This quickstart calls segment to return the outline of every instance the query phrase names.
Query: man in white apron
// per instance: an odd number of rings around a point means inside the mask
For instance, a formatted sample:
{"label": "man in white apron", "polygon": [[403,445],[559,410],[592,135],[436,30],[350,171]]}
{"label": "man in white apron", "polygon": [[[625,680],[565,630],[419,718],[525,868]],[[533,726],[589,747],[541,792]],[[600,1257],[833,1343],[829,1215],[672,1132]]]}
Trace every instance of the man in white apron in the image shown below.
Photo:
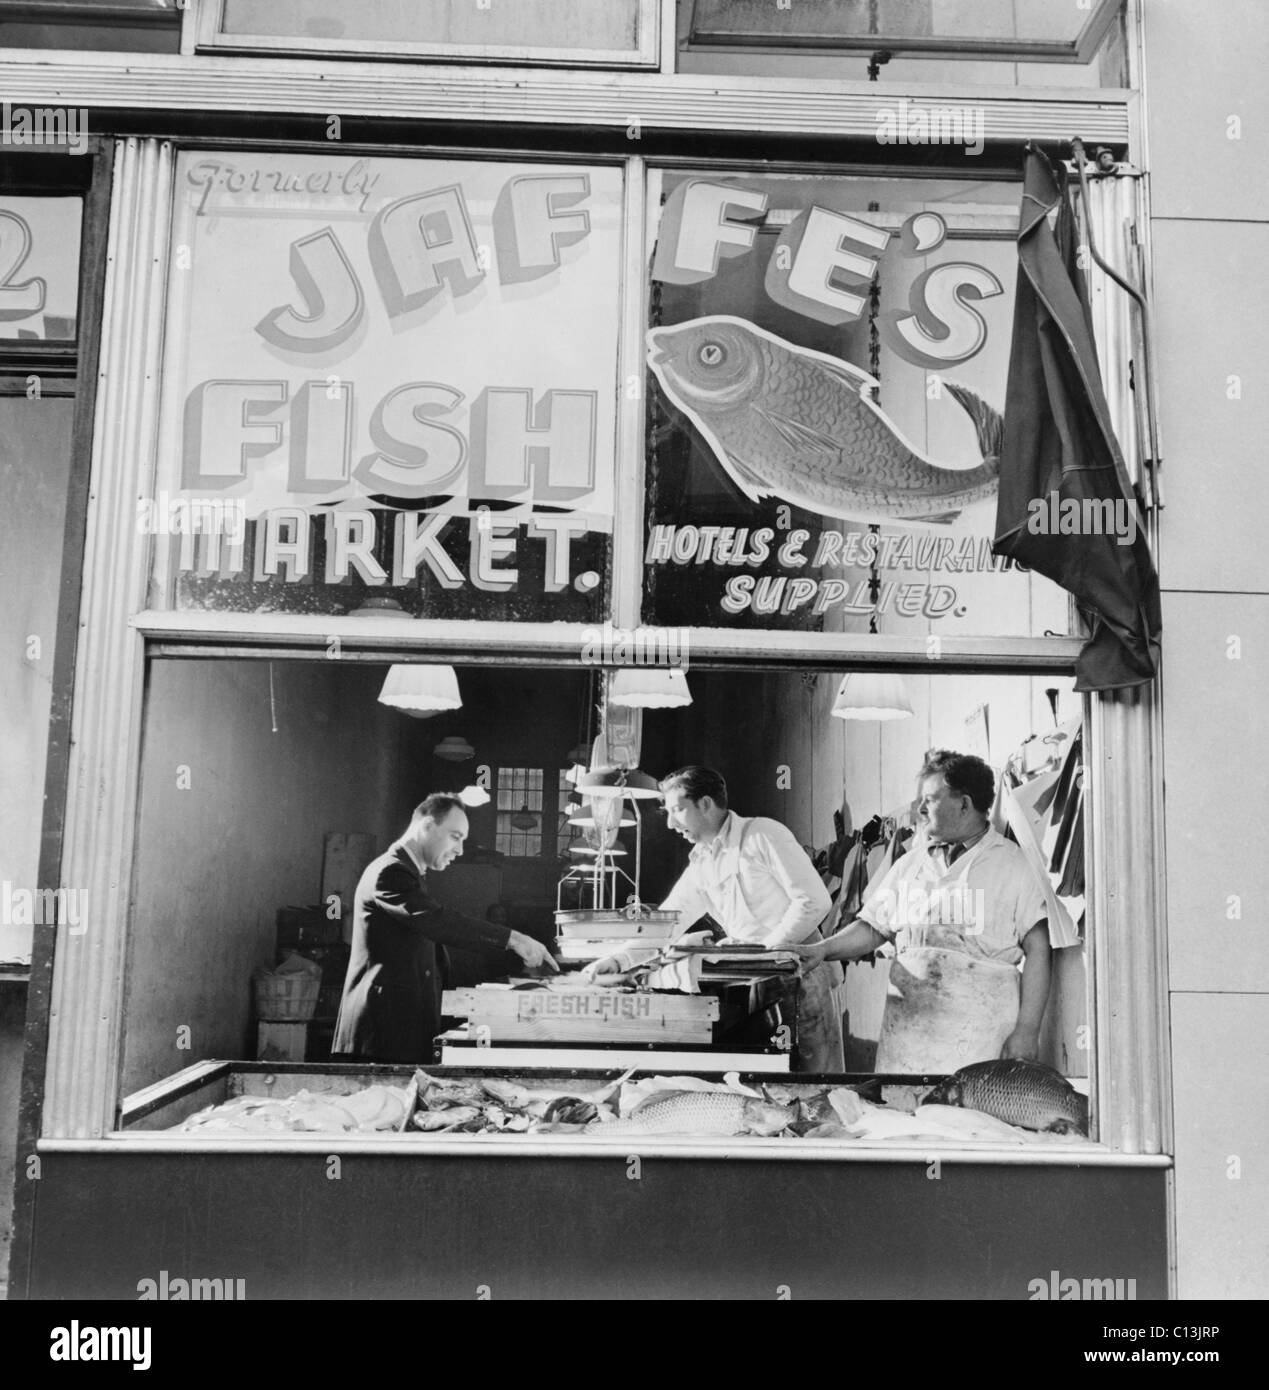
{"label": "man in white apron", "polygon": [[[831,908],[831,897],[792,831],[777,821],[763,817],[745,818],[729,809],[725,780],[715,770],[692,764],[660,781],[668,825],[692,843],[688,866],[659,907],[680,913],[679,937],[707,913],[722,925],[729,941],[752,943],[759,950],[789,949],[804,942],[820,941],[818,927]],[[804,970],[797,1028],[799,1064],[804,1072],[840,1072],[843,1066],[841,1018],[834,991],[841,982],[841,967],[831,963],[821,963]],[[585,968],[590,977],[624,971],[657,953],[656,948],[632,946]]]}
{"label": "man in white apron", "polygon": [[920,771],[918,817],[922,832],[913,848],[896,862],[869,894],[855,921],[825,942],[800,948],[809,966],[867,956],[889,941],[895,948],[875,1070],[886,1073],[952,1072],[973,1062],[1001,1057],[1035,1059],[1050,980],[1050,948],[1043,891],[1022,851],[988,825],[994,793],[993,770],[976,757],[938,749],[928,755]]}

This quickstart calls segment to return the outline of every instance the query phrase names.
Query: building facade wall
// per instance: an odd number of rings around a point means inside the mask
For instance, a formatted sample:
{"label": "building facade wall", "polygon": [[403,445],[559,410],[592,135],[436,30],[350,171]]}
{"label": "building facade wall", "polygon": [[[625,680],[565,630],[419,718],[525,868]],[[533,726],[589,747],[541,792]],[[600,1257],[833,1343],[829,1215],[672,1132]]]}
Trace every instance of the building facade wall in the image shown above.
{"label": "building facade wall", "polygon": [[1257,803],[1258,769],[1269,754],[1269,732],[1255,714],[1269,675],[1269,590],[1262,559],[1268,405],[1262,388],[1269,335],[1260,307],[1269,291],[1269,188],[1263,176],[1269,154],[1269,94],[1263,80],[1269,9],[1253,2],[1233,5],[1212,0],[1145,0],[1145,85],[1152,214],[1151,230],[1166,498],[1159,544],[1165,640],[1163,683],[1170,1011],[1174,1085],[1176,1294],[1182,1298],[1264,1297],[1269,1291],[1269,1237],[1264,1220],[1269,1188],[1262,1157],[1269,1147],[1269,950],[1264,929],[1269,857],[1257,846],[1263,815]]}

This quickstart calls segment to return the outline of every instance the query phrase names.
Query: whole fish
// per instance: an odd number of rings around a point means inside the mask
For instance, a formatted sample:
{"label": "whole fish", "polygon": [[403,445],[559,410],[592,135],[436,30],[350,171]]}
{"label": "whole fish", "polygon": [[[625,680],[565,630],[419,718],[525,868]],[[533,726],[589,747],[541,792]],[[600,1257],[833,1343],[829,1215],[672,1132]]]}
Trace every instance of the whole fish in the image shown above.
{"label": "whole fish", "polygon": [[475,1106],[454,1106],[441,1110],[416,1113],[413,1120],[415,1127],[426,1132],[437,1132],[451,1129],[475,1120],[483,1114],[482,1110]]}
{"label": "whole fish", "polygon": [[491,1077],[482,1078],[479,1084],[487,1095],[512,1110],[524,1110],[531,1106],[539,1107],[543,1115],[548,1106],[554,1102],[567,1099],[578,1103],[589,1102],[597,1105],[605,1101],[619,1089],[634,1072],[633,1067],[611,1082],[596,1086],[592,1083],[573,1082],[567,1089],[527,1086],[511,1080]]}
{"label": "whole fish", "polygon": [[978,1110],[1013,1125],[1040,1132],[1088,1135],[1088,1101],[1060,1073],[1042,1064],[1018,1059],[999,1059],[972,1064],[961,1069],[938,1085],[925,1099],[928,1104],[958,1106]]}
{"label": "whole fish", "polygon": [[635,1108],[628,1117],[589,1127],[588,1132],[605,1137],[625,1134],[678,1133],[698,1135],[733,1135],[748,1133],[768,1136],[778,1134],[797,1118],[796,1107],[774,1104],[757,1098],[724,1091],[662,1091],[652,1096]]}
{"label": "whole fish", "polygon": [[738,488],[754,503],[772,494],[812,512],[863,521],[950,522],[965,506],[995,494],[1003,426],[999,414],[967,388],[948,383],[949,392],[973,419],[984,461],[972,469],[945,469],[925,457],[907,441],[871,397],[879,385],[873,377],[841,359],[796,346],[742,319],[718,314],[648,331],[648,361],[668,399],[689,417]]}

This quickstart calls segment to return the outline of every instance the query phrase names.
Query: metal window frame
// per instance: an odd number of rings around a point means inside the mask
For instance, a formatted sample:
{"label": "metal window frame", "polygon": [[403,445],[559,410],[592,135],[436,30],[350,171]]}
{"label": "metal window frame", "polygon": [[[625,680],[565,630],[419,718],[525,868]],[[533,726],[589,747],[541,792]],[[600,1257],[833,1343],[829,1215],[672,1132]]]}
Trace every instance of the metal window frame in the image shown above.
{"label": "metal window frame", "polygon": [[698,34],[696,20],[700,0],[692,0],[684,47],[692,51],[744,50],[748,52],[777,54],[815,51],[827,53],[886,51],[896,55],[941,56],[970,60],[1087,64],[1096,53],[1114,22],[1123,11],[1125,0],[1099,0],[1075,39],[1070,41],[1052,40],[993,39],[986,36],[914,36],[880,31],[876,34],[828,36],[807,34],[773,38],[761,33],[747,34],[737,31]]}
{"label": "metal window frame", "polygon": [[636,46],[632,49],[559,50],[544,46],[458,44],[433,41],[416,42],[384,40],[326,39],[302,35],[239,35],[224,31],[226,0],[190,0],[185,9],[182,36],[182,52],[292,56],[320,54],[326,58],[360,60],[378,57],[385,59],[486,64],[531,64],[546,67],[583,67],[613,69],[650,69],[660,66],[660,0],[636,0]]}
{"label": "metal window frame", "polygon": [[[55,637],[37,887],[54,889],[64,882],[64,837],[68,796],[79,757],[73,742],[74,694],[79,673],[81,616],[84,605],[82,582],[92,518],[90,500],[100,387],[101,331],[106,293],[109,220],[114,212],[111,144],[90,136],[86,153],[77,157],[30,152],[0,161],[7,189],[79,194],[83,199],[76,342],[72,361],[63,353],[56,394],[75,393],[71,453]],[[51,1026],[49,1005],[54,986],[57,943],[66,928],[34,934],[18,1114],[18,1169],[35,1152],[42,1127]],[[29,1276],[36,1183],[18,1182],[13,1193],[14,1227],[9,1276],[11,1288],[25,1289]],[[11,175],[17,170],[35,175],[33,186]],[[6,356],[6,371],[14,359]]]}

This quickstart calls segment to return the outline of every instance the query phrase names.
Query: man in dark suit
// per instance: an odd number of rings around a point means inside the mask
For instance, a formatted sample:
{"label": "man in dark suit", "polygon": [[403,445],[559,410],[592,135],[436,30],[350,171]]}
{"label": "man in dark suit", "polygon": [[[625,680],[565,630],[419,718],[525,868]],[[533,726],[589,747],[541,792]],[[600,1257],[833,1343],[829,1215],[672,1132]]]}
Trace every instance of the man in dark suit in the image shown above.
{"label": "man in dark suit", "polygon": [[463,950],[511,950],[529,967],[557,968],[547,949],[527,935],[441,907],[425,892],[424,875],[444,869],[461,855],[469,824],[461,799],[454,795],[434,792],[415,809],[406,833],[367,867],[358,883],[350,959],[332,1049],[333,1057],[371,1061],[415,1063],[431,1061],[433,1039],[440,1030],[441,1002],[447,947]]}

